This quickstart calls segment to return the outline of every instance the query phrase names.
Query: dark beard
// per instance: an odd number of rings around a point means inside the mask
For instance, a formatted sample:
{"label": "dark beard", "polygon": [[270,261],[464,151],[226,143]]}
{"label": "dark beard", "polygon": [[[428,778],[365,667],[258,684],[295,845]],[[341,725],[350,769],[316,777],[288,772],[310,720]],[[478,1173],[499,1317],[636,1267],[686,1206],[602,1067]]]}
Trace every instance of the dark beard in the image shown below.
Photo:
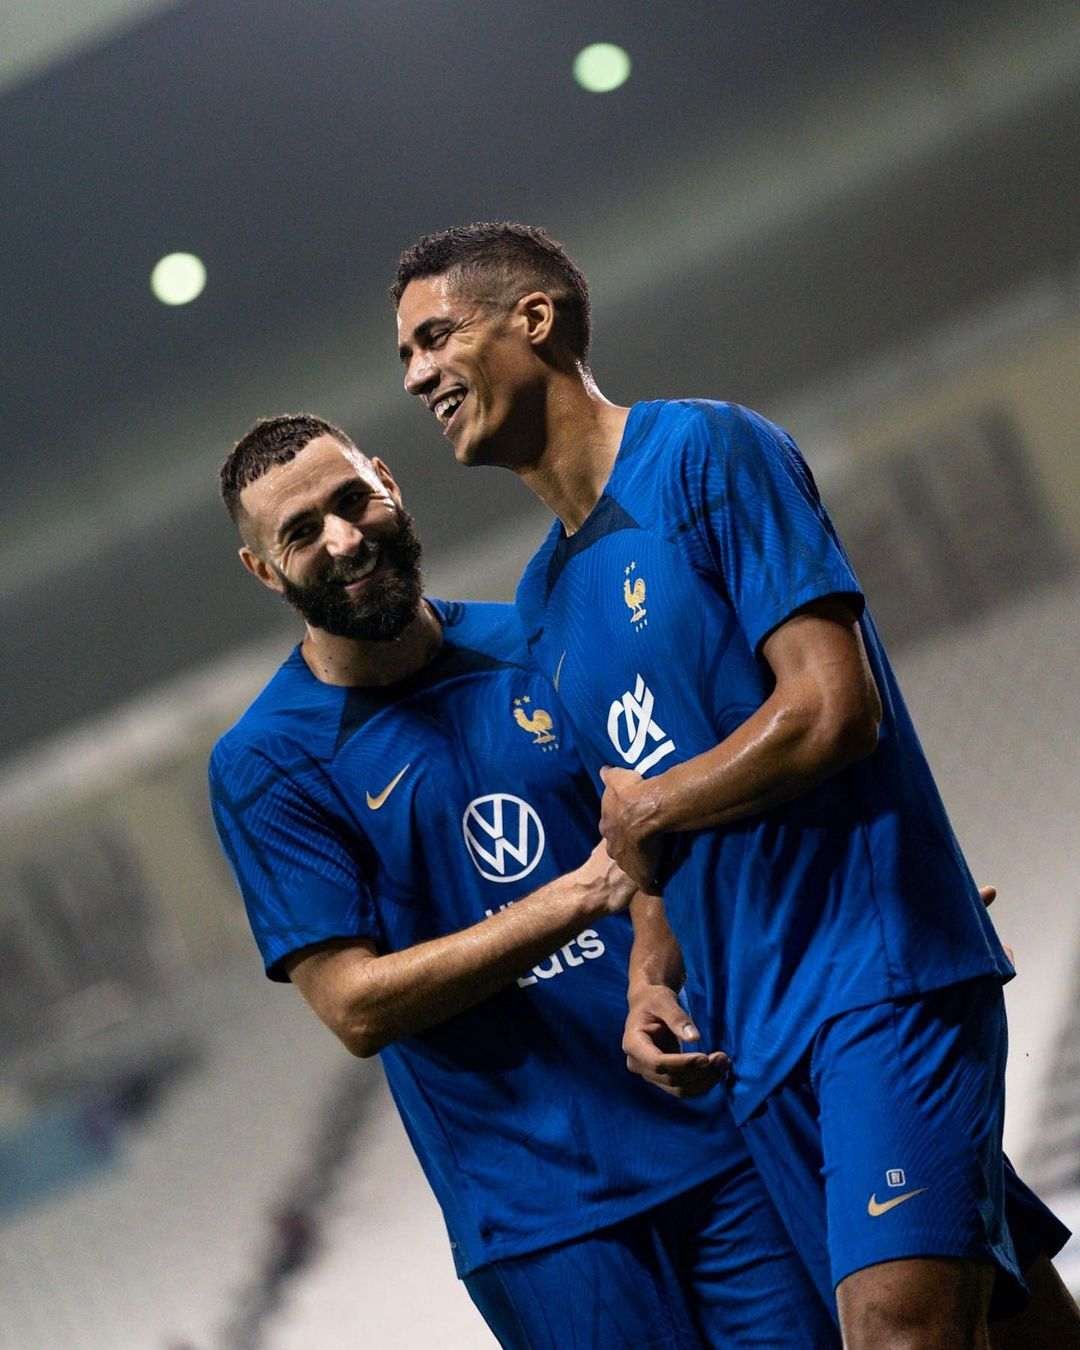
{"label": "dark beard", "polygon": [[370,555],[367,544],[356,557],[336,559],[318,580],[305,585],[295,585],[279,572],[285,599],[298,610],[310,625],[338,637],[370,641],[390,641],[398,637],[418,612],[422,591],[422,580],[419,566],[421,547],[411,515],[397,507],[396,526],[392,533],[382,530],[370,539],[380,547],[378,574],[372,574],[361,596],[350,596],[344,588],[357,574]]}

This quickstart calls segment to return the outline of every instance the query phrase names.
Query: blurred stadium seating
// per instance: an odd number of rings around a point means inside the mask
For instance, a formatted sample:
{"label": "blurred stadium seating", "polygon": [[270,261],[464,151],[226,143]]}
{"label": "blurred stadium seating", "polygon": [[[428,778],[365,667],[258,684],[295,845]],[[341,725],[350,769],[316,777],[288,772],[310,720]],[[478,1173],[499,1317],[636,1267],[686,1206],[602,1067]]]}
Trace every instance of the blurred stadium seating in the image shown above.
{"label": "blurred stadium seating", "polygon": [[[434,432],[403,410],[382,291],[398,244],[459,214],[542,218],[581,257],[597,291],[597,376],[612,397],[704,393],[750,401],[790,427],[806,451],[866,585],[958,833],[978,878],[1000,888],[994,915],[1020,966],[1008,993],[1011,1027],[1007,1143],[1020,1167],[1075,1228],[1080,1228],[1080,901],[1077,867],[1080,581],[1080,255],[1075,233],[1080,27],[1073,5],[993,0],[975,25],[933,4],[746,8],[745,29],[715,24],[712,5],[594,7],[614,29],[626,19],[645,76],[679,93],[679,108],[589,112],[597,136],[581,137],[582,104],[552,99],[547,139],[510,117],[513,61],[594,37],[538,5],[461,8],[459,22],[499,29],[498,61],[465,39],[477,119],[439,167],[460,195],[432,200],[434,171],[363,100],[401,112],[402,70],[438,90],[444,51],[429,52],[430,5],[394,7],[406,52],[373,64],[355,45],[354,5],[266,6],[250,33],[220,0],[100,0],[95,8],[44,6],[0,51],[0,124],[14,174],[3,254],[16,260],[4,389],[14,451],[0,465],[9,523],[0,545],[0,615],[11,668],[0,718],[0,1310],[0,1347],[12,1350],[481,1350],[494,1344],[454,1279],[440,1218],[393,1113],[377,1063],[352,1061],[290,991],[265,982],[207,813],[204,763],[213,740],[267,679],[296,632],[239,574],[213,492],[214,464],[251,416],[305,404],[340,421],[398,468],[431,553],[431,593],[506,598],[545,521],[500,475],[465,475],[432,452]],[[204,232],[218,250],[204,311],[159,331],[142,310],[147,220],[159,231]],[[360,70],[328,120],[316,76]],[[279,72],[295,61],[295,107],[281,109]],[[1080,1242],[1059,1263],[1080,1291]],[[508,162],[530,183],[507,187]]]}

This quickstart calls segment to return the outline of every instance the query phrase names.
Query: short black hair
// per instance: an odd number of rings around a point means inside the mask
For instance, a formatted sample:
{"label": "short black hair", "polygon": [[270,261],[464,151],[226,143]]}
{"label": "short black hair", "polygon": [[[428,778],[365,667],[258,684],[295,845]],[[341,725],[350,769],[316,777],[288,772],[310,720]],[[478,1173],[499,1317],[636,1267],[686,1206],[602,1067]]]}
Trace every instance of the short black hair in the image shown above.
{"label": "short black hair", "polygon": [[544,290],[556,303],[556,334],[572,355],[583,363],[587,361],[591,335],[591,307],[587,280],[560,243],[540,227],[510,222],[479,222],[425,235],[401,254],[391,294],[396,308],[407,285],[414,279],[449,274],[453,283],[475,288],[482,279],[486,301],[510,306],[531,289]]}
{"label": "short black hair", "polygon": [[313,440],[321,436],[331,436],[347,448],[358,449],[350,437],[342,430],[321,418],[305,413],[298,413],[258,419],[245,435],[239,439],[223,464],[219,473],[221,496],[234,524],[241,525],[240,496],[244,488],[274,467],[289,462]]}

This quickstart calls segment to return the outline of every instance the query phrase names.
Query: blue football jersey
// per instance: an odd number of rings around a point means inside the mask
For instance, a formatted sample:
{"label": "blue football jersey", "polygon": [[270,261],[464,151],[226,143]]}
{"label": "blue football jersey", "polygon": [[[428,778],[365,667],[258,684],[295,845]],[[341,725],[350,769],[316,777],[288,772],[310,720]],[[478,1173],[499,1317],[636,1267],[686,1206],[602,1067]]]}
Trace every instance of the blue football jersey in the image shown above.
{"label": "blue football jersey", "polygon": [[[598,801],[548,683],[531,667],[512,605],[434,603],[444,625],[444,643],[434,660],[414,677],[388,688],[343,688],[318,681],[297,649],[213,752],[210,773],[214,817],[270,978],[283,980],[282,958],[325,939],[363,937],[386,953],[466,928],[583,862],[597,840]],[[723,1096],[679,1103],[628,1073],[620,1048],[631,924],[620,914],[590,926],[499,994],[426,1032],[391,1044],[381,1055],[389,1084],[413,1145],[444,1212],[459,1273],[588,1233],[631,1216],[727,1169],[746,1155]]]}
{"label": "blue football jersey", "polygon": [[665,904],[687,961],[689,1002],[701,1030],[732,1055],[735,1114],[742,1121],[791,1070],[822,1022],[835,1013],[993,973],[1005,980],[1013,973],[978,897],[854,574],[819,498],[812,476],[789,435],[756,414],[731,405],[695,400],[645,402],[632,407],[607,488],[580,530],[568,538],[557,521],[521,581],[517,600],[530,648],[541,669],[551,675],[585,761],[594,772],[607,763],[652,776],[715,746],[745,721],[768,697],[774,682],[760,652],[764,639],[797,610],[818,598],[840,594],[858,614],[885,711],[875,752],[794,801],[721,828],[670,836]]}

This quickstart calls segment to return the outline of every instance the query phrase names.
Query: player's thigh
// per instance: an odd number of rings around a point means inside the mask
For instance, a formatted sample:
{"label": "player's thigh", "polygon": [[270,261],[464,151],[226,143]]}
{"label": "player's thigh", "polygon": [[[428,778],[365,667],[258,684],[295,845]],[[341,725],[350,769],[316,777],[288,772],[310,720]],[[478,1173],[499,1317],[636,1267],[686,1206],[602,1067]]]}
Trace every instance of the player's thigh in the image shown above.
{"label": "player's thigh", "polygon": [[1029,1301],[1022,1311],[991,1323],[990,1338],[993,1350],[1080,1350],[1080,1311],[1050,1261],[1064,1246],[1070,1235],[1069,1230],[1017,1175],[1006,1156],[1005,1161],[1005,1200],[1006,1216],[1020,1267],[1030,1292]]}
{"label": "player's thigh", "polygon": [[648,1215],[536,1253],[496,1262],[465,1278],[467,1291],[504,1350],[702,1350],[702,1345],[689,1314],[674,1265]]}
{"label": "player's thigh", "polygon": [[[1006,1036],[1000,986],[981,979],[922,996],[847,1013],[825,1025],[815,1042],[810,1079],[819,1105],[831,1275],[836,1286],[856,1272],[881,1263],[940,1258],[933,1279],[945,1279],[954,1270],[957,1288],[978,1293],[984,1282],[974,1268],[993,1267],[997,1277],[995,1292],[1003,1308],[1019,1305],[1024,1290],[1004,1215],[1003,1119]],[[901,1299],[904,1270],[894,1268],[883,1287]],[[907,1267],[914,1285],[926,1275],[920,1266]]]}
{"label": "player's thigh", "polygon": [[989,1350],[986,1312],[994,1276],[992,1266],[943,1258],[911,1258],[868,1266],[846,1277],[838,1286],[837,1297],[845,1350],[883,1350],[896,1346],[926,1350]]}
{"label": "player's thigh", "polygon": [[743,1165],[665,1205],[658,1217],[703,1344],[708,1347],[757,1346],[780,1350],[838,1350],[840,1339],[834,1319],[831,1289],[826,1303],[799,1256],[749,1156]]}

